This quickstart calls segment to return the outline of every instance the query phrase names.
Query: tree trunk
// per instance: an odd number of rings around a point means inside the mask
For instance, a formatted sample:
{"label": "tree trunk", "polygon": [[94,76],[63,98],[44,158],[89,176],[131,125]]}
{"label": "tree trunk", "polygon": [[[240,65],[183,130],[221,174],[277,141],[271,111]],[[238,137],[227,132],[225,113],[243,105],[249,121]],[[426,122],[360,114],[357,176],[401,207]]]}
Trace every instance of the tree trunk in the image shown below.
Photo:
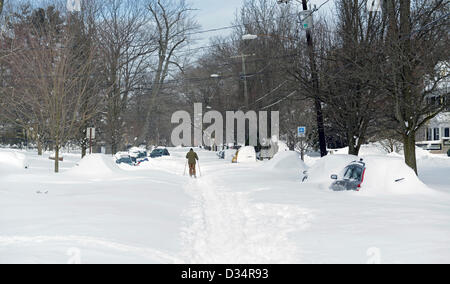
{"label": "tree trunk", "polygon": [[42,156],[43,154],[43,148],[41,140],[38,138],[37,140],[38,156]]}
{"label": "tree trunk", "polygon": [[348,154],[351,155],[353,155],[358,156],[359,154],[359,149],[358,147],[354,145],[354,141],[352,141],[349,145],[349,150]]}
{"label": "tree trunk", "polygon": [[414,170],[417,175],[418,173],[416,155],[416,134],[417,133],[413,132],[408,135],[404,135],[403,137],[404,141],[404,152],[405,160],[406,164]]}
{"label": "tree trunk", "polygon": [[359,136],[357,144],[356,141],[355,135],[350,135],[352,134],[348,135],[349,146],[349,150],[348,154],[358,156],[360,151],[362,138],[360,137]]}
{"label": "tree trunk", "polygon": [[54,164],[55,169],[55,173],[59,173],[59,146],[57,142],[55,145],[55,166]]}
{"label": "tree trunk", "polygon": [[[84,158],[85,157],[87,153],[88,145],[89,142],[87,138],[83,138],[81,142],[81,158]],[[87,130],[87,127],[86,128]]]}
{"label": "tree trunk", "polygon": [[83,142],[81,152],[81,156],[83,159],[86,155],[87,151],[86,143],[84,142]]}
{"label": "tree trunk", "polygon": [[115,139],[115,137],[114,137],[111,142],[111,149],[112,155],[115,155],[116,154],[118,149],[116,148],[118,148],[117,144],[118,144]]}

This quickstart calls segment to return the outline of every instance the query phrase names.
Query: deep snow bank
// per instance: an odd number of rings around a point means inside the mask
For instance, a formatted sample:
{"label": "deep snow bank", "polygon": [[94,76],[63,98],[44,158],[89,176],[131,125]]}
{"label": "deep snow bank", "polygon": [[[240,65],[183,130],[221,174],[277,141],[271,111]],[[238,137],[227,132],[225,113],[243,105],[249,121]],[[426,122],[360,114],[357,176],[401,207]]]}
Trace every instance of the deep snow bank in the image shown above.
{"label": "deep snow bank", "polygon": [[[402,157],[382,155],[384,156],[362,156],[366,169],[360,193],[367,194],[411,194],[430,193],[431,191],[416,175],[413,170],[406,165]],[[326,189],[332,184],[331,175],[336,174],[341,180],[344,175],[344,168],[354,161],[360,161],[360,157],[349,155],[328,155],[315,163],[308,171],[308,178],[307,183],[319,183],[321,188]]]}
{"label": "deep snow bank", "polygon": [[418,178],[413,170],[405,164],[404,160],[398,157],[376,156],[363,157],[363,159],[366,164],[366,169],[364,181],[362,187],[361,192],[373,193],[378,194],[382,193],[387,194],[407,194],[428,193],[432,191]]}
{"label": "deep snow bank", "polygon": [[238,152],[237,163],[255,163],[256,161],[256,155],[255,148],[252,146],[248,146],[240,148]]}
{"label": "deep snow bank", "polygon": [[341,173],[344,168],[351,162],[360,159],[356,156],[350,155],[328,155],[316,161],[314,165],[308,170],[308,180],[305,182],[312,183],[317,183],[323,185],[321,186],[327,188],[332,184],[331,175]]}
{"label": "deep snow bank", "polygon": [[122,174],[122,170],[115,164],[113,157],[101,154],[94,154],[86,156],[79,162],[77,166],[67,172],[67,174],[72,175],[82,176],[95,178],[108,177],[113,176],[118,174]]}
{"label": "deep snow bank", "polygon": [[[378,143],[374,143],[366,144],[362,145],[358,154],[362,156],[367,155],[365,156],[374,155],[385,155],[389,153],[386,150],[381,144],[377,142]],[[348,155],[349,151],[349,147],[344,147],[346,148],[335,149],[331,149],[330,152],[340,155]]]}
{"label": "deep snow bank", "polygon": [[284,152],[280,152],[274,156],[274,158],[265,164],[264,168],[268,170],[287,171],[297,171],[301,172],[307,169],[307,167],[303,161],[301,160],[300,156],[297,152],[291,151],[286,151]]}
{"label": "deep snow bank", "polygon": [[12,152],[0,151],[0,175],[13,172],[17,172],[25,169],[26,163],[26,157],[24,154],[16,152]]}

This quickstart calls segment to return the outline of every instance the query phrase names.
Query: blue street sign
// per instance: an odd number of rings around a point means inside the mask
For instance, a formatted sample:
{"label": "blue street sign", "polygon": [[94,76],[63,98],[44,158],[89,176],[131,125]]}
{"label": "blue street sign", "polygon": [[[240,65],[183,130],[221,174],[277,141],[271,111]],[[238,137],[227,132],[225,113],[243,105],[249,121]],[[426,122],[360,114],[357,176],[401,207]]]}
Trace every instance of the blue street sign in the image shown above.
{"label": "blue street sign", "polygon": [[298,127],[298,137],[305,137],[306,135],[306,127]]}

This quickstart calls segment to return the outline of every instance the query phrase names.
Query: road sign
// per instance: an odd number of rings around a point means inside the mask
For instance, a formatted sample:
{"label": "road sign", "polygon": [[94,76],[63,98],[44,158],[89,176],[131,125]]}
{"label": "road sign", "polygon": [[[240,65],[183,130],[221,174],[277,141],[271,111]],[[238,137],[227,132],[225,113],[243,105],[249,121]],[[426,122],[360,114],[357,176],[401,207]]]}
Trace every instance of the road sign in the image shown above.
{"label": "road sign", "polygon": [[87,139],[95,139],[95,128],[87,128],[86,135]]}
{"label": "road sign", "polygon": [[306,127],[298,127],[298,137],[306,137]]}
{"label": "road sign", "polygon": [[313,11],[309,10],[305,10],[307,11],[302,11],[301,10],[300,15],[302,26],[303,29],[309,29],[313,27]]}

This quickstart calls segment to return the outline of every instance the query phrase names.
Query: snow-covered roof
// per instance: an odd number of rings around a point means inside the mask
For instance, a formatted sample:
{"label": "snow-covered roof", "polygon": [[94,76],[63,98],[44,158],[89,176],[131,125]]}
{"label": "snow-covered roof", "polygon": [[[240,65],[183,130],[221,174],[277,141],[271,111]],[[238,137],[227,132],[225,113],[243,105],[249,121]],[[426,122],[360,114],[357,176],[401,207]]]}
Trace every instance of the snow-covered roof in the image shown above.
{"label": "snow-covered roof", "polygon": [[446,127],[450,127],[450,112],[445,112],[439,114],[428,123],[429,127],[437,128]]}
{"label": "snow-covered roof", "polygon": [[[439,77],[442,78],[435,88],[435,93],[434,95],[438,96],[443,95],[448,92],[448,90],[450,87],[450,80],[449,76],[450,72],[450,62],[446,61],[442,61],[436,65],[435,70],[436,74],[439,74]],[[436,81],[440,78],[436,77],[435,76],[434,80],[429,80],[431,81],[427,87],[425,89],[429,90],[433,87],[434,83],[434,81]]]}

